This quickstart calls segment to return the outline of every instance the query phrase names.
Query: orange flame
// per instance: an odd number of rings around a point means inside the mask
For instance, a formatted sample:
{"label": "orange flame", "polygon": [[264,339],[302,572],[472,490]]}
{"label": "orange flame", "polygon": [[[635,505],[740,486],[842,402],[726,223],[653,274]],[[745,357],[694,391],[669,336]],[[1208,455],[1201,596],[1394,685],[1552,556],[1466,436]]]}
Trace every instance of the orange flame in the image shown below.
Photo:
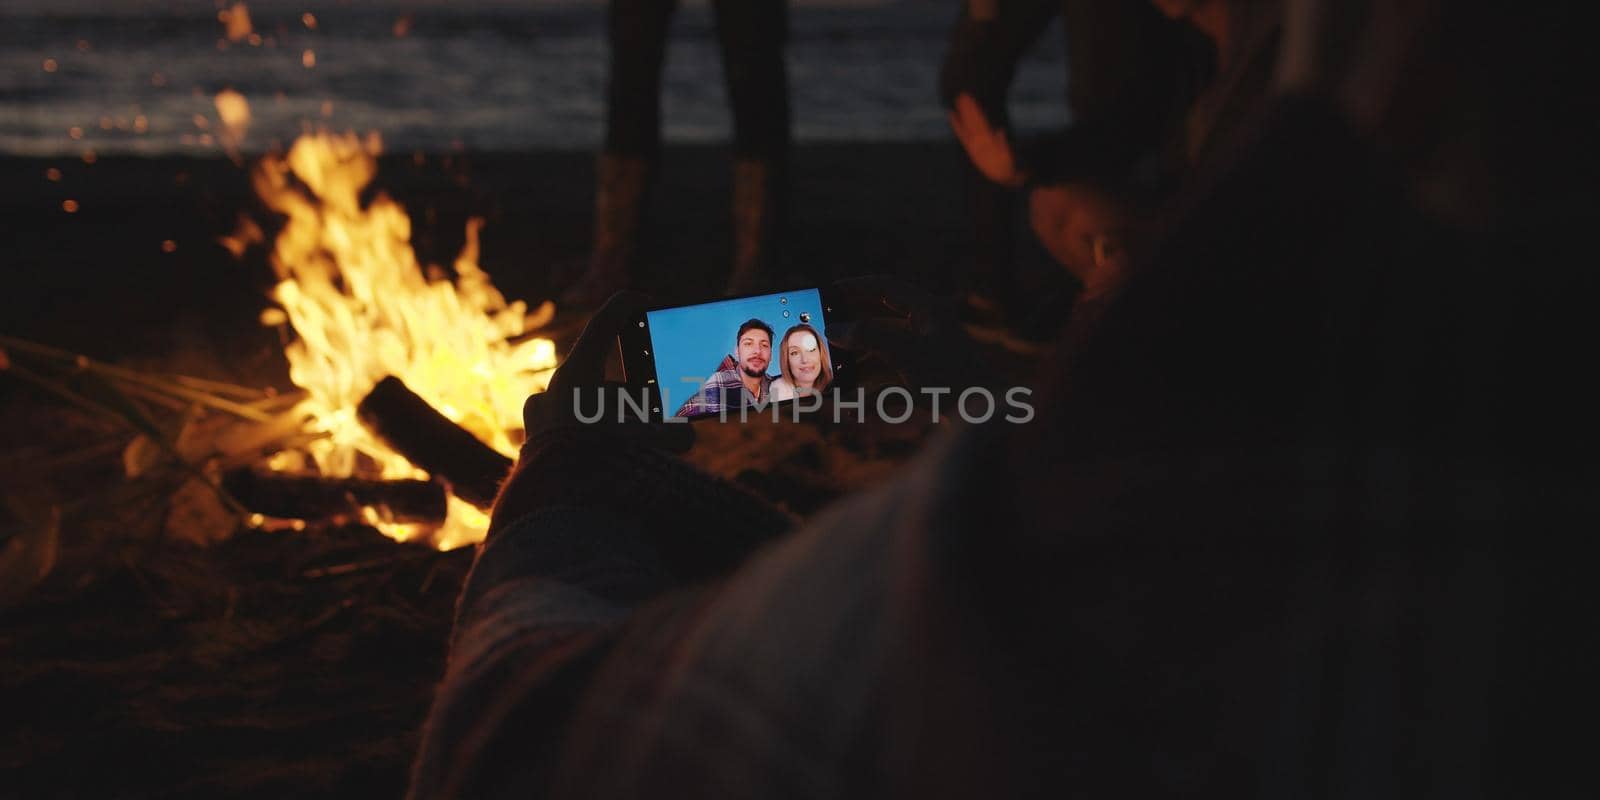
{"label": "orange flame", "polygon": [[[364,208],[357,197],[376,172],[381,143],[375,133],[366,137],[321,133],[299,137],[286,157],[265,156],[254,174],[255,188],[266,204],[289,219],[273,244],[271,261],[280,281],[271,294],[299,337],[285,348],[292,381],[309,393],[301,408],[311,432],[322,435],[300,450],[276,454],[269,464],[274,469],[314,469],[328,476],[427,477],[376,439],[356,420],[355,407],[379,380],[391,373],[447,417],[500,452],[514,457],[522,426],[521,407],[528,394],[544,390],[556,364],[555,346],[549,339],[523,337],[553,317],[554,307],[547,301],[531,316],[522,300],[508,303],[476,262],[481,218],[468,221],[466,244],[454,265],[457,281],[425,276],[410,245],[410,219],[401,205],[381,194]],[[384,521],[377,509],[366,510],[366,521],[400,541],[424,537],[443,550],[481,540],[488,525],[485,513],[452,496],[448,520],[436,531]]]}

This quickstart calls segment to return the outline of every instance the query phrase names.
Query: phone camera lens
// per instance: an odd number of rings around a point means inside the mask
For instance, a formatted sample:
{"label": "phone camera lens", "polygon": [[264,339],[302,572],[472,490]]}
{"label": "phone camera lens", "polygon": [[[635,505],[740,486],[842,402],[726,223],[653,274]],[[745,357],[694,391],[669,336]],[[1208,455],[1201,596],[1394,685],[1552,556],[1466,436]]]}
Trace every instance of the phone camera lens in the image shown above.
{"label": "phone camera lens", "polygon": [[785,297],[780,297],[780,304],[787,305],[788,301],[789,300]]}
{"label": "phone camera lens", "polygon": [[801,323],[809,324],[811,320],[811,316],[809,312],[802,312],[799,316]]}

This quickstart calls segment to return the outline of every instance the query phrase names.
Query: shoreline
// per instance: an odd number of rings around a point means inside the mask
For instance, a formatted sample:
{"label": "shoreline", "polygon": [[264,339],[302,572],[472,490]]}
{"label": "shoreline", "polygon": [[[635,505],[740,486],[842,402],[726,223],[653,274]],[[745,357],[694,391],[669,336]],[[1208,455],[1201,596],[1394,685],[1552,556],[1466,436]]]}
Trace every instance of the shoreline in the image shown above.
{"label": "shoreline", "polygon": [[[263,248],[253,248],[238,262],[216,240],[236,228],[241,213],[267,225],[271,215],[252,194],[248,168],[224,159],[118,157],[103,157],[90,164],[71,158],[0,157],[0,212],[7,218],[4,266],[9,288],[0,304],[4,332],[104,358],[165,354],[200,340],[221,348],[235,361],[258,342],[280,350],[275,334],[256,323],[272,278]],[[953,291],[973,257],[972,229],[964,208],[962,156],[954,142],[797,144],[792,154],[790,207],[779,267],[801,285],[820,285],[850,275],[891,273],[935,292]],[[594,154],[571,149],[512,153],[386,154],[368,194],[382,190],[405,206],[412,220],[412,243],[421,263],[449,265],[462,247],[468,217],[484,217],[479,263],[507,298],[537,302],[559,296],[570,270],[581,269],[590,245]],[[646,261],[638,284],[668,302],[690,302],[718,294],[729,263],[730,152],[726,146],[667,146],[648,203],[640,250]],[[1018,274],[1027,280],[1051,280],[1049,259],[1034,244],[1018,214]],[[45,177],[52,167],[62,172],[58,182]],[[78,205],[73,214],[61,208],[69,198]]]}

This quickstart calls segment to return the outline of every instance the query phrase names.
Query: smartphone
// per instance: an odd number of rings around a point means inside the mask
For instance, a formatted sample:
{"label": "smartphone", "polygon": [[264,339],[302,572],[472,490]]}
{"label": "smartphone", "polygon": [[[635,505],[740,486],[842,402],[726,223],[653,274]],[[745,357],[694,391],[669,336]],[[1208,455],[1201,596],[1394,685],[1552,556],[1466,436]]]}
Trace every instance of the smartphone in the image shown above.
{"label": "smartphone", "polygon": [[813,407],[820,402],[812,395],[826,396],[851,378],[845,355],[827,341],[828,326],[841,321],[822,289],[806,288],[794,290],[650,309],[629,322],[618,339],[625,379],[636,395],[647,397],[651,418],[734,418],[770,410],[770,404],[802,403]]}

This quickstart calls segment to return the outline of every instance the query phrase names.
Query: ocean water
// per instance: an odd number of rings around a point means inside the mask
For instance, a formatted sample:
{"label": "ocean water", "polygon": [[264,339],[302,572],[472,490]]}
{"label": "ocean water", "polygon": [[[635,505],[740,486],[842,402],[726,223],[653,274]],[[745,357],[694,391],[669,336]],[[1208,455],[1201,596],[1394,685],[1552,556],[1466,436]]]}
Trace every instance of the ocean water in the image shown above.
{"label": "ocean water", "polygon": [[[9,0],[0,14],[0,153],[30,156],[216,154],[230,146],[248,155],[281,146],[311,127],[380,132],[389,152],[470,150],[595,149],[603,136],[607,46],[603,2],[472,0],[454,3],[309,0],[248,2],[249,34],[230,42],[216,2],[165,0]],[[801,141],[938,140],[950,136],[936,94],[938,72],[957,0],[797,0],[791,7],[788,59],[796,138]],[[663,89],[664,136],[669,143],[725,142],[730,130],[712,15],[703,4],[687,2],[675,17]],[[1016,128],[1024,132],[1064,124],[1065,77],[1059,28],[1044,33],[1020,72],[1010,100]],[[245,97],[251,119],[242,139],[225,144],[215,96],[227,88]]]}

